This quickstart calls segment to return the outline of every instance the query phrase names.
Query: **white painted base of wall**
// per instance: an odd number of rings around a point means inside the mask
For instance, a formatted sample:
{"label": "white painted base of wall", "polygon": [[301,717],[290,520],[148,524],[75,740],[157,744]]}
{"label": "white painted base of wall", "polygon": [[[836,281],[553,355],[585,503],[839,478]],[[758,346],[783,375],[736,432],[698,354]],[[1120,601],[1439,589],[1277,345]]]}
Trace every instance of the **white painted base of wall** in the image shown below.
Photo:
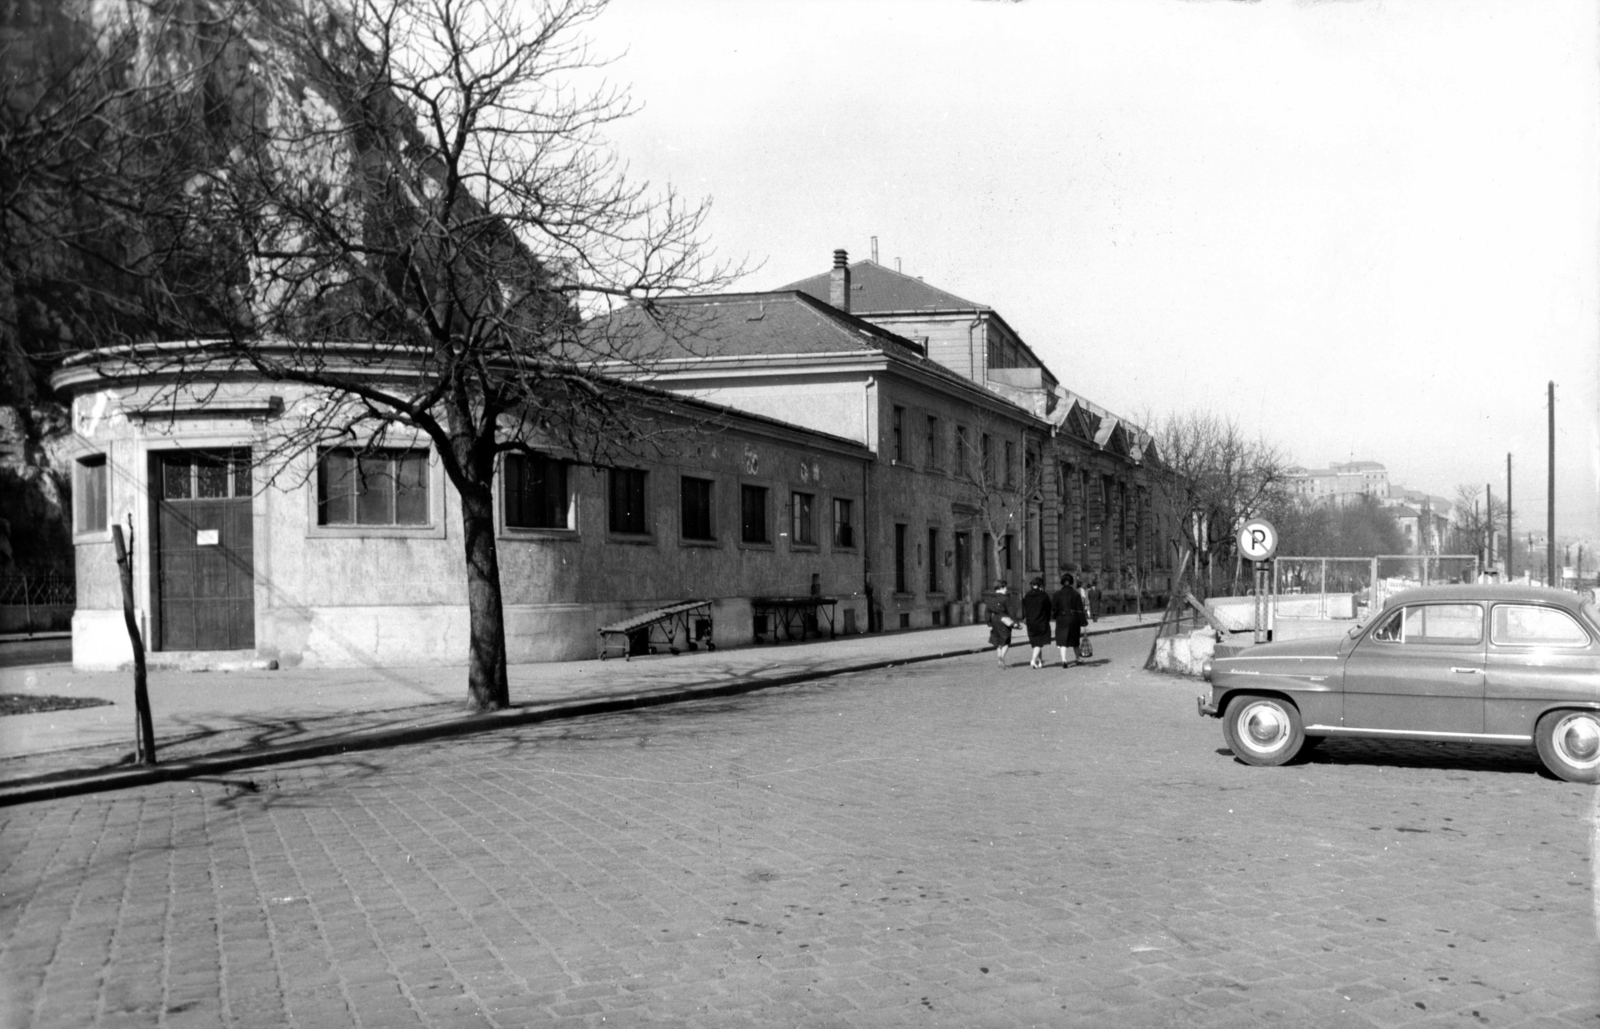
{"label": "white painted base of wall", "polygon": [[[79,671],[114,671],[130,666],[133,660],[133,651],[122,610],[80,610],[73,612],[71,626],[72,636],[73,668]],[[149,630],[147,614],[143,609],[135,609],[135,620],[141,636],[148,642]]]}
{"label": "white painted base of wall", "polygon": [[[276,609],[258,615],[256,649],[238,652],[252,659],[275,660],[283,667],[317,668],[463,665],[467,659],[470,633],[469,611],[465,605],[396,605],[382,606]],[[508,663],[515,664],[594,659],[599,655],[599,627],[660,607],[657,602],[625,604],[562,604],[506,606],[505,616]],[[72,618],[74,667],[81,671],[110,671],[128,667],[133,657],[121,610],[78,610]],[[751,599],[727,598],[713,602],[713,642],[720,647],[748,646],[754,642]],[[836,630],[843,635],[845,608],[856,609],[856,625],[866,626],[865,603],[841,600],[835,611]],[[148,638],[148,618],[143,610],[137,613],[140,630]],[[147,655],[152,668],[161,666],[159,652]],[[677,645],[687,652],[680,635]]]}

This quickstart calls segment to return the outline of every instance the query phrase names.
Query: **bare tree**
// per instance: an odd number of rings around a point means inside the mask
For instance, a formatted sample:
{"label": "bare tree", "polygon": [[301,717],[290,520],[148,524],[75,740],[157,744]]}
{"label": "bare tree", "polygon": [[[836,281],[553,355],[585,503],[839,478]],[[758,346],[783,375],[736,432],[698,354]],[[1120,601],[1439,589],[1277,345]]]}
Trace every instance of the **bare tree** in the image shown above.
{"label": "bare tree", "polygon": [[960,486],[959,495],[977,525],[991,541],[988,556],[994,582],[1004,578],[1008,542],[1022,541],[1021,552],[1026,555],[1029,532],[1034,531],[1030,521],[1030,510],[1042,501],[1043,465],[1034,441],[1019,424],[999,418],[985,416],[976,418],[970,426],[958,427],[955,444],[955,477]]}
{"label": "bare tree", "polygon": [[143,240],[161,239],[160,261],[135,266],[119,250],[82,244],[135,280],[93,328],[99,339],[200,341],[176,346],[127,346],[106,357],[186,384],[238,370],[307,387],[327,402],[301,405],[281,424],[280,457],[338,443],[372,455],[394,442],[420,437],[430,441],[461,502],[470,623],[469,702],[480,709],[507,706],[506,647],[491,498],[500,455],[550,446],[594,460],[649,433],[648,424],[628,416],[630,391],[600,370],[610,362],[649,363],[634,337],[592,327],[637,324],[592,316],[626,304],[654,314],[658,296],[723,286],[740,272],[715,262],[702,242],[706,206],[629,181],[600,133],[632,110],[626,96],[604,84],[580,90],[598,65],[580,33],[604,8],[604,0],[545,0],[515,5],[489,0],[264,0],[244,6],[173,2],[152,7],[205,11],[186,31],[139,38],[139,52],[163,57],[139,66],[197,68],[193,77],[165,82],[166,110],[202,112],[183,151],[181,188],[159,191],[165,206],[141,222]]}
{"label": "bare tree", "polygon": [[1169,415],[1155,426],[1154,436],[1169,473],[1153,480],[1164,504],[1180,519],[1174,544],[1179,569],[1193,568],[1194,579],[1198,581],[1203,564],[1207,589],[1215,583],[1218,560],[1233,550],[1235,532],[1244,521],[1265,512],[1284,497],[1287,489],[1288,464],[1278,448],[1264,440],[1247,438],[1234,420],[1205,411]]}
{"label": "bare tree", "polygon": [[[1504,503],[1502,498],[1491,496],[1487,504],[1482,501],[1483,488],[1469,484],[1459,484],[1456,489],[1453,514],[1450,527],[1448,548],[1451,553],[1478,555],[1485,568],[1497,557],[1504,559],[1509,555],[1491,553],[1495,546],[1492,537],[1499,536],[1505,532]],[[1511,566],[1508,560],[1506,569],[1509,575]]]}

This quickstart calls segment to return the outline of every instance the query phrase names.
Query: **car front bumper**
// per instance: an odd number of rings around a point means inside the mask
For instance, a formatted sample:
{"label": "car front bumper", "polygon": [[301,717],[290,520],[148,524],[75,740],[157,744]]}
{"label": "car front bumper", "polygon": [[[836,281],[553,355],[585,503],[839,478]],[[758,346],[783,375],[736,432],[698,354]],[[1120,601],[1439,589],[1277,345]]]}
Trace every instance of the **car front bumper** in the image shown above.
{"label": "car front bumper", "polygon": [[1197,709],[1199,715],[1203,717],[1219,717],[1219,708],[1213,703],[1210,694],[1201,694],[1196,697]]}

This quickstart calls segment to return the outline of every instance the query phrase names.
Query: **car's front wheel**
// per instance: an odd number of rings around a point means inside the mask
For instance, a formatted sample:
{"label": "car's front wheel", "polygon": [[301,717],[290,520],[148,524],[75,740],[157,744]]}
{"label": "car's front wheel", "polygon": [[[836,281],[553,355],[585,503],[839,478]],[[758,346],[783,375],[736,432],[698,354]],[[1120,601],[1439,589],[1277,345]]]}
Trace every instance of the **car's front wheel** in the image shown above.
{"label": "car's front wheel", "polygon": [[1600,782],[1600,712],[1585,710],[1559,710],[1546,713],[1537,723],[1535,737],[1538,752],[1543,763],[1553,774],[1566,781],[1591,784]]}
{"label": "car's front wheel", "polygon": [[1277,697],[1242,695],[1233,698],[1228,702],[1223,721],[1225,740],[1237,758],[1249,764],[1263,766],[1281,765],[1292,759],[1301,749],[1305,739],[1298,709],[1289,702]]}

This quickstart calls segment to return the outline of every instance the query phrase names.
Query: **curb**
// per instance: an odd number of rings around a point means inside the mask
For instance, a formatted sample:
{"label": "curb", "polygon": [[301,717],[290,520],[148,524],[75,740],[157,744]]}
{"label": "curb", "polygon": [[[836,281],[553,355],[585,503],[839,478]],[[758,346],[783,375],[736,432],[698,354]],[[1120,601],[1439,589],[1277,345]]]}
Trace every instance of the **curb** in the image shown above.
{"label": "curb", "polygon": [[69,631],[43,631],[35,633],[0,634],[0,644],[26,642],[44,640],[55,640],[70,639],[73,634]]}
{"label": "curb", "polygon": [[[310,742],[269,746],[245,753],[198,757],[166,764],[99,773],[12,788],[0,783],[0,808],[27,803],[182,780],[262,766],[431,741],[553,721],[655,707],[701,699],[732,696],[832,677],[991,652],[992,648],[986,645],[766,677],[737,679],[729,682],[555,705],[535,710],[517,709],[470,714],[449,721],[400,729],[348,733]],[[1084,632],[1085,636],[1155,628],[1155,622]]]}

